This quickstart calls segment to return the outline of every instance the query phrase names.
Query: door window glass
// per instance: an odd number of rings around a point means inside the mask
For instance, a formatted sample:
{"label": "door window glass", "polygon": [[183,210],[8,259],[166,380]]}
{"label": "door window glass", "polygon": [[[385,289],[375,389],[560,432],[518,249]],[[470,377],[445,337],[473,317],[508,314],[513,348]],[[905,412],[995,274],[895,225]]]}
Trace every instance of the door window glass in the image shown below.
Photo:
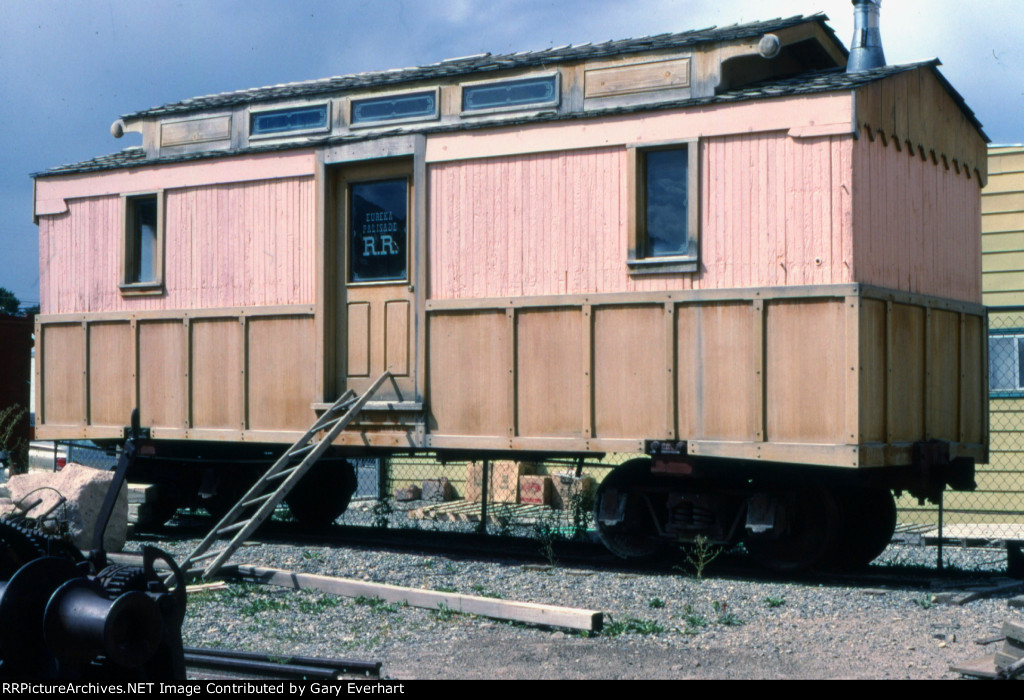
{"label": "door window glass", "polygon": [[380,181],[355,183],[350,186],[350,238],[351,282],[402,280],[407,279],[407,227],[408,199],[406,178]]}

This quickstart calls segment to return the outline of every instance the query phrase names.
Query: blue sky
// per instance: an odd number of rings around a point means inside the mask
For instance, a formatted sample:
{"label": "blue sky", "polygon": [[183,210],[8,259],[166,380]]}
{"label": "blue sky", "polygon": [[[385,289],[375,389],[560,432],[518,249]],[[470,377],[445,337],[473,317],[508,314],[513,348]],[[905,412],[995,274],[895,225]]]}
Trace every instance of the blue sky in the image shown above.
{"label": "blue sky", "polygon": [[[530,50],[572,43],[586,43],[825,11],[841,39],[849,43],[854,20],[850,0],[434,0],[292,0],[0,0],[0,126],[5,137],[0,148],[0,286],[13,290],[23,301],[38,301],[38,234],[31,218],[33,172],[111,152],[138,143],[138,134],[114,140],[108,127],[119,115],[197,95],[373,70],[418,65],[473,53]],[[882,35],[888,62],[903,63],[939,56],[944,74],[966,99],[994,143],[1024,142],[1024,0],[988,0],[970,4],[959,0],[883,0]]]}

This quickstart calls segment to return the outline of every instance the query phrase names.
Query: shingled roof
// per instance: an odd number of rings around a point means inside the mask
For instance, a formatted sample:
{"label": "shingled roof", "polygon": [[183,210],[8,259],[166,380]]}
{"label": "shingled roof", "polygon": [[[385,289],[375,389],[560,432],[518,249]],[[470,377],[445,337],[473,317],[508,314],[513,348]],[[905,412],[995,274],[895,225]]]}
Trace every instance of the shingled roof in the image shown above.
{"label": "shingled roof", "polygon": [[[131,119],[185,113],[255,103],[304,98],[330,93],[336,93],[358,88],[389,85],[510,69],[545,65],[665,49],[676,49],[703,44],[756,38],[762,35],[808,22],[818,22],[826,32],[835,37],[824,13],[808,16],[796,16],[729,26],[720,28],[716,27],[594,44],[572,45],[508,54],[482,54],[445,60],[424,66],[363,73],[228,92],[192,98],[125,115],[122,119]],[[837,37],[836,45],[843,46]]]}
{"label": "shingled roof", "polygon": [[[790,77],[772,80],[705,97],[562,114],[554,113],[529,114],[516,119],[502,121],[501,126],[582,119],[647,111],[700,106],[760,99],[778,98],[854,89],[908,71],[924,68],[932,69],[967,117],[981,132],[981,124],[962,98],[942,76],[938,69],[940,61],[933,59],[928,61],[882,67],[851,74],[840,68],[810,72]],[[33,176],[59,175],[182,162],[228,156],[315,147],[375,139],[403,132],[402,127],[384,132],[363,133],[225,151],[221,150],[148,159],[141,148],[133,147],[120,152],[73,164],[59,166]],[[416,130],[422,133],[436,133],[496,127],[486,122],[460,124],[417,125]]]}

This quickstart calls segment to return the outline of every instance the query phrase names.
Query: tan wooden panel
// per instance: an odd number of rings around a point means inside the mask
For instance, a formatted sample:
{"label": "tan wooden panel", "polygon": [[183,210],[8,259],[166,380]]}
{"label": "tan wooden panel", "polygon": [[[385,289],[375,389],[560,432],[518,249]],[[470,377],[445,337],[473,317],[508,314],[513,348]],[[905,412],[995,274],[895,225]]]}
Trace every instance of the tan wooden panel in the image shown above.
{"label": "tan wooden panel", "polygon": [[726,303],[722,304],[685,306],[677,310],[677,331],[678,419],[680,439],[756,440],[757,405],[762,399],[755,364],[755,326],[757,317],[750,303]]}
{"label": "tan wooden panel", "polygon": [[927,408],[926,439],[940,439],[959,442],[959,400],[961,384],[960,377],[960,327],[958,314],[939,310],[931,310],[926,346],[927,358]]}
{"label": "tan wooden panel", "polygon": [[962,415],[962,442],[979,443],[984,441],[986,434],[986,424],[988,405],[984,390],[987,376],[986,355],[987,335],[983,318],[976,316],[966,315],[963,330],[963,340],[964,354],[961,360],[964,377],[962,387],[963,394],[961,411]]}
{"label": "tan wooden panel", "polygon": [[133,355],[132,329],[130,322],[116,323],[95,323],[89,325],[89,416],[91,425],[122,426],[129,425],[134,401],[134,381],[135,359]]}
{"label": "tan wooden panel", "polygon": [[577,308],[567,309],[537,310],[520,311],[517,317],[517,416],[518,434],[522,436],[582,436],[584,423],[583,383],[590,380],[584,376],[584,363],[582,355],[582,311]]}
{"label": "tan wooden panel", "polygon": [[385,326],[384,350],[386,369],[396,376],[407,376],[409,372],[409,366],[410,348],[409,344],[410,324],[410,302],[401,300],[386,301],[384,306]]}
{"label": "tan wooden panel", "polygon": [[685,58],[585,70],[584,90],[586,98],[602,97],[673,88],[684,88],[690,85],[690,58]]}
{"label": "tan wooden panel", "polygon": [[667,408],[672,382],[666,366],[667,333],[664,318],[664,306],[650,306],[594,307],[593,389],[595,436],[603,438],[625,437],[642,439],[665,437],[670,426]]}
{"label": "tan wooden panel", "polygon": [[512,423],[508,390],[508,379],[512,366],[509,326],[504,310],[486,310],[472,313],[435,313],[428,317],[428,404],[430,408],[429,425],[432,432],[447,435],[489,436],[507,436]]}
{"label": "tan wooden panel", "polygon": [[774,442],[797,443],[844,443],[845,389],[844,361],[846,344],[844,307],[841,301],[800,301],[767,303],[766,354],[766,404],[767,440]]}
{"label": "tan wooden panel", "polygon": [[161,146],[169,146],[229,139],[231,128],[231,115],[220,116],[171,122],[166,122],[161,125]]}
{"label": "tan wooden panel", "polygon": [[192,320],[192,392],[192,427],[203,429],[208,428],[241,429],[244,418],[244,400],[243,389],[244,375],[242,339],[242,324],[236,319],[221,320]]}
{"label": "tan wooden panel", "polygon": [[368,377],[370,370],[370,304],[366,302],[348,303],[347,328],[348,360],[347,375],[352,376]]}
{"label": "tan wooden panel", "polygon": [[861,303],[859,352],[860,358],[859,411],[859,440],[861,442],[885,442],[886,398],[886,306],[884,302],[876,300],[862,299]]}
{"label": "tan wooden panel", "polygon": [[[925,312],[924,308],[902,304],[892,304],[891,330],[891,356],[888,376],[890,384],[888,394],[890,404],[887,412],[888,428],[888,442],[904,442],[921,440],[924,436],[924,405],[925,367],[924,356],[925,334]],[[951,353],[958,351],[950,346]]]}
{"label": "tan wooden panel", "polygon": [[254,430],[274,430],[303,429],[309,427],[315,416],[310,406],[315,399],[314,324],[311,318],[252,318],[248,323],[248,418],[249,427]]}
{"label": "tan wooden panel", "polygon": [[186,418],[186,363],[187,359],[186,338],[186,329],[182,321],[168,321],[152,322],[148,321],[138,323],[139,343],[139,370],[140,418],[142,426],[179,428],[184,427]]}
{"label": "tan wooden panel", "polygon": [[43,411],[42,422],[52,425],[83,425],[85,420],[84,368],[84,332],[81,324],[43,325],[42,354],[43,396]]}
{"label": "tan wooden panel", "polygon": [[676,380],[677,438],[683,440],[692,440],[704,436],[703,412],[702,408],[704,400],[703,344],[700,339],[702,325],[701,320],[703,305],[680,305],[676,310]]}

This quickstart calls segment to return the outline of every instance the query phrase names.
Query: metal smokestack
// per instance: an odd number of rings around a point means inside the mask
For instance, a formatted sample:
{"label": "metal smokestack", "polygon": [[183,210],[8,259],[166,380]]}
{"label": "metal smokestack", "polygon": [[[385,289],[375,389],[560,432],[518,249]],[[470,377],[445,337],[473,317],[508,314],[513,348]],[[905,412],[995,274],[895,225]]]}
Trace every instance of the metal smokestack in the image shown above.
{"label": "metal smokestack", "polygon": [[855,10],[855,29],[847,69],[848,73],[861,72],[886,65],[879,27],[879,19],[881,0],[852,0]]}

